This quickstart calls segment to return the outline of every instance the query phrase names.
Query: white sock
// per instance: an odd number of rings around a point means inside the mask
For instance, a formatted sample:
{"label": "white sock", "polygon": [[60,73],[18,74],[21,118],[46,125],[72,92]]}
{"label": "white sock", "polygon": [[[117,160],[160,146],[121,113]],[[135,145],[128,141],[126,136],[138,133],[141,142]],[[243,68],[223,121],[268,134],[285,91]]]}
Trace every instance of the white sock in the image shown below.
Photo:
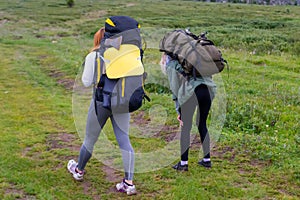
{"label": "white sock", "polygon": [[204,163],[205,162],[207,162],[211,161],[210,158],[203,158]]}
{"label": "white sock", "polygon": [[188,163],[188,161],[181,161],[181,165],[187,165]]}

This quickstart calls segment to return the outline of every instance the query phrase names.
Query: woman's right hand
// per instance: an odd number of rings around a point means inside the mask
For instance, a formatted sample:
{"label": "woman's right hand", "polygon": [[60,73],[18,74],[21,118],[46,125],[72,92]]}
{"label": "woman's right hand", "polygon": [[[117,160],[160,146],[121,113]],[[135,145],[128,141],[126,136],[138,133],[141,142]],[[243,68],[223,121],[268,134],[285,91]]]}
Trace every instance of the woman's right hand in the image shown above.
{"label": "woman's right hand", "polygon": [[178,122],[179,120],[180,126],[183,126],[183,121],[181,119],[181,115],[178,115],[177,118]]}

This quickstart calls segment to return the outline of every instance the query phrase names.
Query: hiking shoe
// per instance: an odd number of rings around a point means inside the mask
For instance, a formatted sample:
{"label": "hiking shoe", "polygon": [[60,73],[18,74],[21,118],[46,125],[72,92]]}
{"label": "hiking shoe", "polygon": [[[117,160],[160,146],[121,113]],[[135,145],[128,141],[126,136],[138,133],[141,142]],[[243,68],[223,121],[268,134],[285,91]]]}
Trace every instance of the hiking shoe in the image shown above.
{"label": "hiking shoe", "polygon": [[199,165],[204,167],[207,168],[211,168],[211,161],[204,162],[203,160],[202,160],[198,162]]}
{"label": "hiking shoe", "polygon": [[76,168],[77,168],[78,163],[73,160],[69,160],[67,167],[68,171],[72,174],[74,179],[78,181],[84,180],[83,179],[84,171],[81,173],[78,172]]}
{"label": "hiking shoe", "polygon": [[188,164],[185,165],[181,165],[181,164],[180,160],[176,165],[172,166],[173,169],[180,171],[188,171]]}
{"label": "hiking shoe", "polygon": [[128,194],[126,195],[135,195],[137,193],[136,190],[135,185],[130,185],[125,182],[125,179],[122,179],[124,180],[120,183],[116,184],[116,188],[119,192],[123,192]]}

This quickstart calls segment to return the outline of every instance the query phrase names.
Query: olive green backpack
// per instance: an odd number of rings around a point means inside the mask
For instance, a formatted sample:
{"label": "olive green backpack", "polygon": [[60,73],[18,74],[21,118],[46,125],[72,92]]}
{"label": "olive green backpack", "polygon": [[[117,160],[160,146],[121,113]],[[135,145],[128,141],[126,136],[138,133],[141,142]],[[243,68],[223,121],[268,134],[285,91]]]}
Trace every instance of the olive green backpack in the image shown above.
{"label": "olive green backpack", "polygon": [[210,76],[217,73],[222,72],[225,66],[228,65],[227,60],[223,59],[221,51],[215,46],[213,42],[206,37],[206,33],[202,33],[199,37],[190,32],[188,29],[184,30],[179,29],[170,32],[166,34],[160,42],[159,47],[160,51],[164,52],[173,58],[177,59],[184,69],[185,74],[194,76]]}

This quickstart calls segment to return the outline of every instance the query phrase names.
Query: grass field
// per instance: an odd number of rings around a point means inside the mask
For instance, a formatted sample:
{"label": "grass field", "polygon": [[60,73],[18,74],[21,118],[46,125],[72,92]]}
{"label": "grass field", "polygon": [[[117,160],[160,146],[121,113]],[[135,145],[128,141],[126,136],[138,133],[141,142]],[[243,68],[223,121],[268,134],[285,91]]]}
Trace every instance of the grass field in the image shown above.
{"label": "grass field", "polygon": [[[300,6],[266,6],[235,4],[218,4],[189,1],[178,1],[140,0],[136,1],[76,0],[74,8],[67,8],[65,1],[0,0],[0,132],[0,200],[17,199],[165,199],[300,199],[300,122],[300,37]],[[144,62],[148,73],[147,88],[152,101],[143,105],[142,109],[132,115],[131,141],[137,155],[135,182],[138,192],[137,196],[131,197],[115,192],[114,185],[122,179],[123,173],[119,168],[120,158],[114,136],[108,123],[96,146],[94,155],[86,167],[87,173],[84,182],[74,182],[66,167],[67,161],[72,158],[77,159],[78,153],[84,134],[84,126],[89,97],[81,98],[80,82],[81,64],[92,46],[93,35],[104,23],[105,19],[112,15],[129,15],[138,20],[142,26],[141,31],[147,44]],[[209,171],[198,166],[197,162],[201,157],[199,137],[193,128],[194,137],[190,154],[188,173],[179,173],[172,170],[170,166],[178,161],[179,141],[169,139],[179,131],[171,95],[167,91],[166,77],[160,72],[158,42],[166,31],[188,27],[196,33],[208,30],[209,36],[215,42],[231,66],[229,72],[225,71],[214,77],[219,90],[208,121],[213,140],[212,157],[213,167]],[[89,96],[91,88],[86,88],[84,94]]]}

